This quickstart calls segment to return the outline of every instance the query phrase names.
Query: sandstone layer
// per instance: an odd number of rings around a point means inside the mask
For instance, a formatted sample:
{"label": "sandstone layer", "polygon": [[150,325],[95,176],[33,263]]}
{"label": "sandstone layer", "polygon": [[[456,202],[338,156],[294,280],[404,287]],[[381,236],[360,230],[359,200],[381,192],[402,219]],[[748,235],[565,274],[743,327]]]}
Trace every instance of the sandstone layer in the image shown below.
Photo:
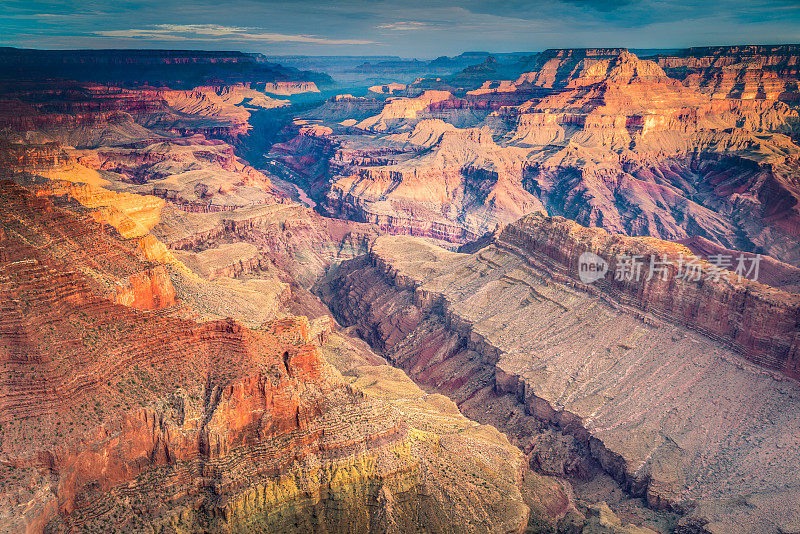
{"label": "sandstone layer", "polygon": [[[2,264],[2,394],[2,530],[40,532],[83,530],[122,531],[271,531],[296,530],[409,532],[423,528],[451,532],[522,531],[531,515],[518,486],[524,456],[494,429],[475,426],[450,405],[432,403],[415,418],[397,410],[392,403],[347,384],[324,362],[318,340],[304,316],[269,321],[252,330],[231,319],[200,323],[175,317],[181,304],[165,298],[161,287],[151,280],[130,298],[109,299],[106,288],[121,280],[134,284],[132,273],[149,263],[131,243],[108,234],[89,215],[79,216],[6,181],[2,185],[0,252]],[[564,495],[562,509],[538,510],[546,520],[564,515],[570,504]],[[155,306],[138,305],[146,293]]]}
{"label": "sandstone layer", "polygon": [[676,55],[659,55],[654,59],[671,74],[680,79],[688,86],[697,88],[711,94],[713,98],[776,99],[791,102],[798,101],[797,79],[798,75],[798,58],[800,58],[800,45],[752,45],[750,46],[706,47],[695,47],[687,49]]}
{"label": "sandstone layer", "polygon": [[[274,102],[245,83],[186,90],[121,89],[69,83],[75,98],[57,104],[38,86],[13,90],[13,100],[26,104],[4,116],[3,175],[16,181],[2,183],[0,254],[4,308],[0,325],[0,363],[5,382],[0,388],[0,457],[2,472],[0,531],[240,531],[521,532],[528,526],[582,525],[594,520],[577,511],[567,488],[558,480],[531,473],[521,452],[494,428],[469,421],[445,398],[425,394],[400,372],[327,322],[327,308],[307,291],[332,263],[364,253],[379,231],[374,226],[324,218],[285,197],[265,175],[238,158],[233,146],[247,137],[255,108],[271,108]],[[346,379],[325,362],[346,361]],[[297,312],[320,318],[325,327],[313,326]]]}
{"label": "sandstone layer", "polygon": [[[621,49],[558,50],[516,60],[511,68],[489,57],[456,76],[374,86],[365,98],[338,94],[313,110],[293,113],[288,96],[319,89],[310,77],[298,78],[252,54],[143,52],[127,56],[132,73],[188,62],[191,83],[141,87],[128,77],[65,81],[17,80],[0,86],[0,175],[24,186],[2,185],[0,363],[1,530],[507,532],[528,531],[605,532],[794,532],[798,527],[797,450],[798,296],[721,273],[719,283],[687,283],[675,277],[675,254],[768,253],[761,281],[792,291],[797,283],[797,156],[790,48],[693,51],[647,62]],[[668,277],[637,285],[606,278],[588,287],[574,279],[575,258],[588,249],[612,262],[623,251],[668,256]],[[524,214],[547,211],[621,234],[661,236],[687,245],[626,238],[536,214],[504,227]],[[280,124],[297,115],[287,130],[262,137],[265,123]],[[348,329],[340,329],[311,289],[317,289]],[[269,146],[265,139],[278,139],[265,166],[253,164]],[[469,242],[459,255],[432,245]],[[74,69],[73,60],[54,52],[47,60]],[[411,234],[425,240],[377,238],[382,233]],[[358,340],[357,333],[420,384]]]}

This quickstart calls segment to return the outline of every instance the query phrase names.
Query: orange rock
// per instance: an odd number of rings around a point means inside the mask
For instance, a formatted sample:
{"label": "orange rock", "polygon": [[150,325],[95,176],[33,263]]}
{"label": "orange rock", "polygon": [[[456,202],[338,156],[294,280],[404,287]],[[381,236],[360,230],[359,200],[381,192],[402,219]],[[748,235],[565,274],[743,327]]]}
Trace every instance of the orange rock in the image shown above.
{"label": "orange rock", "polygon": [[155,310],[171,306],[176,303],[176,293],[164,266],[157,266],[143,272],[132,275],[118,285],[115,302],[142,310]]}

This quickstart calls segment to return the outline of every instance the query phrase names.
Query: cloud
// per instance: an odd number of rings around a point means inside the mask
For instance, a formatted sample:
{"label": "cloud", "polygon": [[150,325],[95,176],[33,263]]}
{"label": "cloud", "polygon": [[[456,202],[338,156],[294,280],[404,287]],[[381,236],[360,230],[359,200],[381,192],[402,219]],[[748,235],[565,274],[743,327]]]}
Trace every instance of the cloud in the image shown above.
{"label": "cloud", "polygon": [[201,41],[222,40],[277,43],[304,43],[330,45],[354,45],[377,44],[373,41],[357,39],[330,39],[313,35],[289,34],[262,32],[257,28],[226,26],[211,24],[192,24],[188,25],[168,24],[160,24],[141,29],[105,30],[91,32],[98,36],[114,38],[147,39],[166,41]]}
{"label": "cloud", "polygon": [[97,0],[0,0],[3,15],[0,19],[0,42],[7,45],[43,48],[175,47],[179,48],[236,49],[273,54],[312,55],[389,53],[403,56],[433,57],[477,49],[497,52],[530,51],[564,47],[628,46],[634,48],[671,48],[751,42],[797,42],[800,31],[800,0],[402,0],[225,0]]}
{"label": "cloud", "polygon": [[593,8],[597,11],[602,12],[611,12],[634,2],[631,0],[562,0],[564,3]]}
{"label": "cloud", "polygon": [[418,30],[430,26],[428,23],[415,21],[399,21],[401,22],[388,23],[377,26],[377,28],[382,29],[394,30],[403,31]]}

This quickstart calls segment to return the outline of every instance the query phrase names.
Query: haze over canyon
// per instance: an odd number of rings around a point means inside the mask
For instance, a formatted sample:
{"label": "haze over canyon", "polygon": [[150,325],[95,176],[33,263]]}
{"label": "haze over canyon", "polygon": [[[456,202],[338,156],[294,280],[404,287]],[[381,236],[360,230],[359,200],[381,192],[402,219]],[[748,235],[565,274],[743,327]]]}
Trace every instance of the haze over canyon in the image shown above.
{"label": "haze over canyon", "polygon": [[[576,23],[575,46],[515,52],[517,25],[537,20],[525,7],[510,2],[505,16],[480,3],[407,8],[442,19],[383,21],[366,7],[321,3],[331,20],[374,21],[380,31],[358,35],[293,30],[296,14],[281,12],[285,33],[228,24],[219,6],[219,24],[151,23],[151,6],[128,7],[143,14],[138,27],[80,30],[103,12],[71,10],[75,39],[121,39],[116,48],[68,46],[65,35],[37,29],[40,46],[0,48],[0,532],[614,533],[800,533],[800,44],[689,46],[637,40],[630,17],[642,3],[579,2],[541,7],[541,17],[590,12],[642,47],[585,48],[591,23]],[[452,42],[409,60],[379,46],[380,32],[426,32],[456,12],[465,26],[506,28],[499,52],[451,52]],[[13,44],[29,43],[28,8],[12,2]],[[269,53],[230,51],[221,46],[241,42],[283,43]],[[749,14],[754,24],[769,24],[774,13],[758,3]],[[346,47],[341,55],[310,53],[299,45]],[[787,12],[776,32],[794,24],[794,9]]]}

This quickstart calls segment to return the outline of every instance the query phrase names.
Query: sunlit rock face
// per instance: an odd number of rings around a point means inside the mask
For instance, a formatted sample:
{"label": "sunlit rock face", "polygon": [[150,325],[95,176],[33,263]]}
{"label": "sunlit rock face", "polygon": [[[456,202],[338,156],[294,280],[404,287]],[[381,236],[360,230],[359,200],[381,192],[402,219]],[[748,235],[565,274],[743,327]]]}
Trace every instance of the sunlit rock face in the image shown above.
{"label": "sunlit rock face", "polygon": [[660,55],[654,60],[672,75],[681,80],[685,85],[699,89],[717,99],[731,98],[752,99],[775,99],[790,102],[796,102],[798,98],[798,58],[800,58],[800,45],[752,45],[748,46],[714,47],[693,47],[675,55]]}
{"label": "sunlit rock face", "polygon": [[[305,316],[269,320],[251,330],[232,318],[200,323],[190,320],[191,301],[178,301],[167,270],[177,269],[153,239],[121,239],[87,214],[79,215],[8,181],[0,184],[0,248],[2,309],[0,343],[3,482],[1,524],[6,531],[122,530],[129,531],[272,531],[299,530],[408,532],[437,525],[445,531],[472,532],[460,524],[479,523],[478,531],[523,531],[532,513],[519,490],[525,456],[494,429],[479,428],[443,400],[427,405],[426,395],[402,374],[384,382],[379,394],[367,395],[344,381],[322,355],[331,350],[352,363],[356,351],[347,339],[311,325]],[[558,483],[540,480],[542,497],[561,499],[561,505],[534,510],[537,520],[556,521],[571,509],[570,500]],[[392,387],[421,406],[398,412]],[[383,360],[361,348],[358,354],[373,366]],[[386,378],[368,380],[371,386]],[[442,442],[450,452],[441,455]]]}
{"label": "sunlit rock face", "polygon": [[[306,180],[322,206],[336,216],[376,223],[389,232],[441,238],[463,242],[527,213],[542,210],[625,235],[648,235],[676,241],[698,235],[723,247],[770,254],[780,261],[800,264],[798,241],[798,187],[792,177],[797,171],[799,148],[793,137],[799,118],[786,91],[722,91],[696,82],[680,65],[698,63],[690,69],[705,72],[703,50],[688,49],[683,56],[642,59],[621,49],[547,51],[530,64],[535,69],[513,80],[487,81],[477,89],[457,86],[458,77],[435,83],[425,80],[421,92],[408,85],[405,96],[386,92],[381,110],[374,112],[377,93],[367,99],[347,99],[350,115],[341,107],[332,115],[332,102],[306,114],[296,137],[273,154]],[[777,68],[786,84],[792,77],[790,52],[728,49],[715,52],[712,69],[734,69],[771,76]],[[741,66],[743,54],[762,58]],[[308,129],[309,119],[326,128]]]}
{"label": "sunlit rock face", "polygon": [[[325,306],[307,291],[334,262],[364,253],[380,231],[373,225],[325,218],[289,198],[285,183],[279,186],[239,157],[235,147],[249,138],[254,107],[273,109],[275,102],[247,84],[204,86],[189,90],[101,89],[67,82],[75,98],[61,104],[40,87],[25,95],[13,91],[8,100],[28,102],[2,117],[9,138],[0,145],[3,181],[0,185],[0,328],[0,530],[12,532],[111,531],[139,532],[308,531],[345,532],[523,532],[529,524],[585,523],[565,485],[529,470],[523,453],[494,428],[468,420],[448,398],[428,394],[354,338],[338,331]],[[290,92],[315,89],[300,84],[279,88]]]}
{"label": "sunlit rock face", "polygon": [[305,93],[316,93],[320,91],[315,82],[271,82],[265,84],[263,88],[263,92],[276,95],[286,96]]}

